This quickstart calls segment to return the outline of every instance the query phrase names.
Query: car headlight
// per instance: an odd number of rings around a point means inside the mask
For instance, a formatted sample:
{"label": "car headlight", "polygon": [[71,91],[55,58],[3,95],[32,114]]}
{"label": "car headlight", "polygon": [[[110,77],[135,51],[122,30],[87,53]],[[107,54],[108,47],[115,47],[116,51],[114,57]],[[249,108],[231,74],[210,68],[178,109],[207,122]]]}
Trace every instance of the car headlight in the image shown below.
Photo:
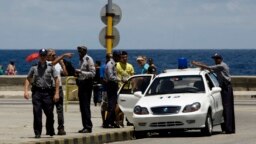
{"label": "car headlight", "polygon": [[146,107],[136,106],[134,108],[134,113],[140,115],[149,114],[149,113]]}
{"label": "car headlight", "polygon": [[198,102],[194,103],[190,105],[186,105],[184,109],[183,108],[183,113],[193,112],[199,110],[201,106],[202,105]]}

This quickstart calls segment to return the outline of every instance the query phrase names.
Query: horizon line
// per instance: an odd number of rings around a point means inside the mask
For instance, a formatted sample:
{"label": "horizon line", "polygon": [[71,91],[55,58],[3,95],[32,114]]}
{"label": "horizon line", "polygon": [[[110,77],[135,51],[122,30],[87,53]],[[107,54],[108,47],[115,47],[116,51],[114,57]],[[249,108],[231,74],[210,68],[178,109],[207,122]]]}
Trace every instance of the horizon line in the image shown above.
{"label": "horizon line", "polygon": [[[240,50],[244,49],[245,50],[249,50],[256,49],[256,48],[158,48],[160,49],[152,48],[144,48],[142,49],[130,48],[128,49],[124,49],[127,50],[232,50],[237,49],[235,50]],[[20,49],[16,48],[0,48],[0,50],[40,50],[36,48],[34,48]],[[55,48],[55,50],[76,50],[76,48]],[[107,50],[104,48],[88,48],[88,50]],[[115,48],[117,49],[112,49],[115,50],[123,50],[123,48]]]}

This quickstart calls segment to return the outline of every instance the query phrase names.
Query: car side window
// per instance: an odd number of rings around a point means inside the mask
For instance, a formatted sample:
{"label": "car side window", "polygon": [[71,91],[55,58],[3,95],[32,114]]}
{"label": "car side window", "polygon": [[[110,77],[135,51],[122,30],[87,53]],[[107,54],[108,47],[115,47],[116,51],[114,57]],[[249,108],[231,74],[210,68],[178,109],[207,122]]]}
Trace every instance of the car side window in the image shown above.
{"label": "car side window", "polygon": [[207,74],[206,73],[206,78],[207,84],[210,89],[211,91],[212,89],[214,86],[214,85],[209,75]]}
{"label": "car side window", "polygon": [[213,83],[215,87],[219,87],[219,83],[217,79],[217,76],[213,73],[209,73],[209,76],[213,82]]}
{"label": "car side window", "polygon": [[140,92],[144,93],[147,87],[150,83],[151,79],[151,76],[145,76],[141,77],[134,77],[130,79],[123,85],[121,90],[120,93],[121,94],[132,94],[137,91],[142,91]]}

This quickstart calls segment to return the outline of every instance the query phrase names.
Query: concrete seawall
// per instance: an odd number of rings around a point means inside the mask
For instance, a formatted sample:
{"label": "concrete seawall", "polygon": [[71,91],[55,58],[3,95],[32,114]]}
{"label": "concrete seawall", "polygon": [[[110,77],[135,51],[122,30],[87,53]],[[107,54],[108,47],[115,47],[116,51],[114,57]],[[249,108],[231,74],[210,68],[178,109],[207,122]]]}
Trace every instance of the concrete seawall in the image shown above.
{"label": "concrete seawall", "polygon": [[[23,90],[23,86],[26,75],[18,75],[16,76],[0,76],[0,91],[21,91]],[[256,91],[256,76],[232,76],[232,86],[233,84],[234,91]],[[65,84],[65,77],[62,77],[63,87]]]}

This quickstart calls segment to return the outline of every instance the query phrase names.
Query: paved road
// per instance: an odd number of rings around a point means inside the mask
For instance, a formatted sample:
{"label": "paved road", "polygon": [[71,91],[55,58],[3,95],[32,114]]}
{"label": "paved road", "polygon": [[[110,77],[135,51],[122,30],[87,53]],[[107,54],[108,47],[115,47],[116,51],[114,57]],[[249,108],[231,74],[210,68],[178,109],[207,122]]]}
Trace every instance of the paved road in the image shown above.
{"label": "paved road", "polygon": [[[56,135],[52,137],[45,135],[45,126],[43,127],[42,138],[40,139],[34,139],[33,126],[33,120],[32,107],[31,100],[28,101],[23,99],[6,99],[2,98],[0,101],[0,144],[7,144],[27,143],[32,141],[35,142],[52,141],[56,140],[57,142],[61,139],[67,139],[78,138],[82,139],[82,137],[89,136],[98,137],[99,134],[103,135],[107,135],[109,133],[120,133],[124,131],[132,131],[133,128],[131,126],[123,128],[117,129],[104,129],[101,127],[102,123],[99,105],[96,107],[91,104],[92,120],[94,126],[93,129],[93,133],[89,134],[81,134],[76,132],[82,128],[81,116],[78,104],[71,104],[68,106],[68,110],[65,114],[65,127],[67,134],[66,136],[58,136]],[[55,111],[55,128],[57,128],[56,115]],[[45,116],[43,116],[43,126],[45,121]]]}
{"label": "paved road", "polygon": [[173,135],[171,134],[164,136],[159,136],[157,135],[142,139],[135,140],[122,142],[117,142],[113,144],[117,144],[122,143],[131,144],[168,144],[166,143],[173,144],[226,144],[255,144],[256,142],[256,104],[247,102],[250,105],[243,105],[245,104],[235,106],[236,116],[236,127],[237,131],[236,134],[227,135],[225,134],[221,134],[220,127],[214,127],[214,134],[210,137],[202,137],[198,131],[188,132],[180,134]]}

